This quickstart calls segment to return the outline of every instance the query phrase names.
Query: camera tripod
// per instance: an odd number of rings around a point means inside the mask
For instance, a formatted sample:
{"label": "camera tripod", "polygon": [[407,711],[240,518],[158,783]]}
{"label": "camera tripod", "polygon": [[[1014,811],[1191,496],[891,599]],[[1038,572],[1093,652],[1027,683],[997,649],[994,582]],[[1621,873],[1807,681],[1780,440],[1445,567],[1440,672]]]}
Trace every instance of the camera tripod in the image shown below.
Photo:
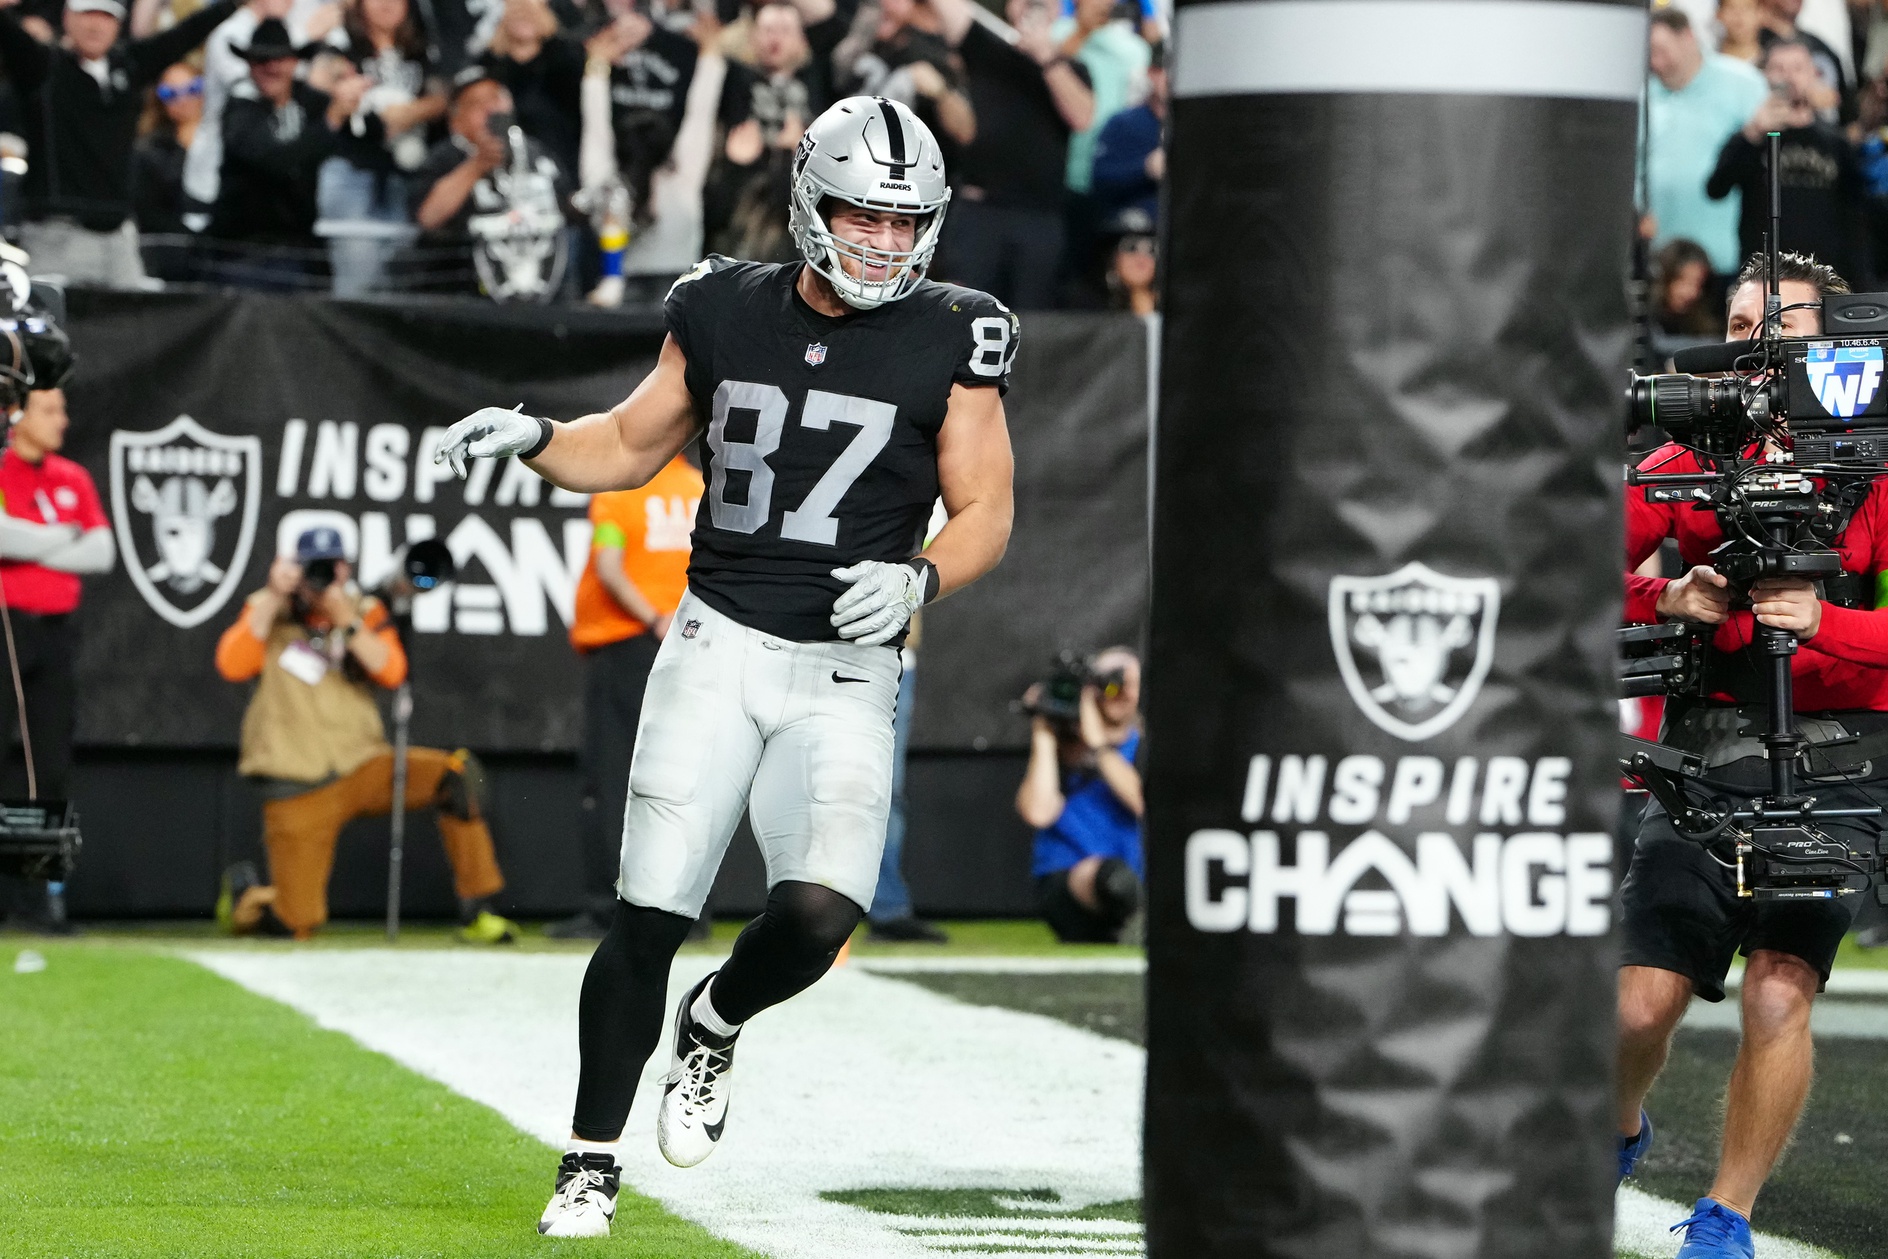
{"label": "camera tripod", "polygon": [[385,605],[403,651],[407,654],[408,672],[395,692],[392,703],[393,733],[392,803],[389,819],[390,837],[386,918],[387,940],[397,941],[400,927],[409,766],[410,726],[414,705],[411,678],[410,640],[413,627],[413,604],[415,596],[435,590],[456,577],[456,564],[446,546],[433,538],[413,543],[405,549],[394,577],[378,588],[375,594]]}

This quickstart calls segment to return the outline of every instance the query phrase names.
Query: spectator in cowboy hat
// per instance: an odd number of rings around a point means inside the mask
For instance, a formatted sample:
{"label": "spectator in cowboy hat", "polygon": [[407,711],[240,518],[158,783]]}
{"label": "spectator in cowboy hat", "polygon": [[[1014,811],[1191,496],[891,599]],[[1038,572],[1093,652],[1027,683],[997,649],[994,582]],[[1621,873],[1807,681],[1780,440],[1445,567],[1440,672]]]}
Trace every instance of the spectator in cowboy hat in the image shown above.
{"label": "spectator in cowboy hat", "polygon": [[[210,227],[212,236],[275,248],[218,266],[225,279],[254,287],[295,288],[304,284],[306,264],[313,256],[320,166],[336,151],[341,132],[353,120],[369,83],[353,66],[343,63],[328,92],[296,79],[298,64],[312,49],[297,48],[283,22],[272,17],[260,23],[247,47],[238,51],[249,64],[256,97],[230,100],[223,116],[223,161],[219,193]],[[377,114],[362,118],[363,134],[378,140],[382,127]]]}
{"label": "spectator in cowboy hat", "polygon": [[185,57],[238,9],[237,0],[217,0],[162,33],[123,43],[118,42],[126,12],[121,0],[68,0],[64,10],[64,44],[44,45],[25,30],[15,9],[19,0],[0,0],[0,58],[24,111],[31,159],[25,179],[25,218],[19,243],[31,253],[36,271],[62,274],[72,283],[134,289],[146,283],[133,216],[132,151],[146,91],[169,66]]}

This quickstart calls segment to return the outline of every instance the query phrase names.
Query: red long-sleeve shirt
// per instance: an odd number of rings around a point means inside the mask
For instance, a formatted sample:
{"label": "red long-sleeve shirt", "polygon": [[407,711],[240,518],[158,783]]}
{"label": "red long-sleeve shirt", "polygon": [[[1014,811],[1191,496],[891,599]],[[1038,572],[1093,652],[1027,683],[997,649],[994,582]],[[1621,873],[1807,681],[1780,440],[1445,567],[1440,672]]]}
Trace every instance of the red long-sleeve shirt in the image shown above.
{"label": "red long-sleeve shirt", "polygon": [[[1796,706],[1801,711],[1864,709],[1888,711],[1888,608],[1872,610],[1842,608],[1824,601],[1818,633],[1801,644],[1793,659]],[[1686,567],[1709,563],[1709,553],[1724,540],[1715,512],[1707,507],[1646,503],[1642,490],[1629,486],[1625,498],[1626,534],[1625,620],[1635,623],[1657,622],[1656,604],[1668,580],[1633,574],[1667,537],[1675,538]],[[1834,546],[1847,572],[1874,576],[1888,569],[1888,482],[1877,481]],[[1702,470],[1693,453],[1674,444],[1652,452],[1638,467],[1645,472],[1688,473]],[[1734,612],[1716,631],[1713,645],[1725,652],[1741,651],[1752,642],[1753,616],[1746,610]]]}

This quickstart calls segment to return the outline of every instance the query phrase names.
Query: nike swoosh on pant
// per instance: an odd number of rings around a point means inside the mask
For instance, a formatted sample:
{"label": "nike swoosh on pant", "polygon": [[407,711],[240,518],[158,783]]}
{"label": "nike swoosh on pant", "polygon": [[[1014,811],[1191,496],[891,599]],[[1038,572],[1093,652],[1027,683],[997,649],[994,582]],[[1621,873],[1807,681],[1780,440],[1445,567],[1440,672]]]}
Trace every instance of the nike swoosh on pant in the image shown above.
{"label": "nike swoosh on pant", "polygon": [[835,670],[831,676],[834,683],[868,683],[870,679],[843,676]]}

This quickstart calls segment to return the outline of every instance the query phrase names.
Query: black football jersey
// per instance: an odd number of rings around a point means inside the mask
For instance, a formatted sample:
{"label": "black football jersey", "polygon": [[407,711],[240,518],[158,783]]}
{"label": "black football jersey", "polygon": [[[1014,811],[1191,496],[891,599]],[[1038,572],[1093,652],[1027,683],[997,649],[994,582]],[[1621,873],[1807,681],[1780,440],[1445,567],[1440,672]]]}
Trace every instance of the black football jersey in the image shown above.
{"label": "black football jersey", "polygon": [[688,584],[695,595],[740,623],[794,641],[832,640],[831,606],[846,587],[830,571],[863,561],[902,562],[918,552],[938,494],[936,443],[953,384],[1005,389],[1020,330],[1015,316],[986,293],[925,281],[902,300],[835,318],[811,310],[794,288],[801,263],[755,264],[712,255],[676,283],[666,300],[666,324],[687,359],[686,383],[706,428],[700,444],[706,491],[693,532]]}

